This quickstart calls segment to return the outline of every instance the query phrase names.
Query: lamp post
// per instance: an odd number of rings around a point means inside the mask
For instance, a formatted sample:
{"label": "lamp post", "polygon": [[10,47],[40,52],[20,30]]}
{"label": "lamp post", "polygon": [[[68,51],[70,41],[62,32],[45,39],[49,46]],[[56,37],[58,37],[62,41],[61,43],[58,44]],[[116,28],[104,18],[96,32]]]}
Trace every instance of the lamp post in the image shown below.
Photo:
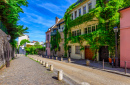
{"label": "lamp post", "polygon": [[115,33],[115,67],[118,67],[118,63],[117,50],[117,37],[118,27],[114,27],[113,29]]}

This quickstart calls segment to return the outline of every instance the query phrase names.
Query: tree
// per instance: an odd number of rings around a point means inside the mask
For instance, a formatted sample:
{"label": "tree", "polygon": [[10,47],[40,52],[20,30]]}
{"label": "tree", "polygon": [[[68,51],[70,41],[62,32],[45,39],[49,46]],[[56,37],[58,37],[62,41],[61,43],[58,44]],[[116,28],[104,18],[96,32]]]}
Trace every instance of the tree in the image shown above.
{"label": "tree", "polygon": [[21,7],[22,6],[27,6],[28,3],[27,0],[0,0],[0,19],[4,25],[7,29],[8,36],[9,34],[11,37],[11,43],[14,48],[15,39],[24,33],[28,33],[27,32],[26,30],[28,29],[27,26],[24,30],[23,25],[18,25],[18,23],[17,23],[20,17],[19,18],[19,13],[22,13],[20,12],[24,13]]}
{"label": "tree", "polygon": [[21,46],[27,42],[27,43],[31,43],[29,42],[31,41],[24,39],[22,41],[21,39],[20,46]]}

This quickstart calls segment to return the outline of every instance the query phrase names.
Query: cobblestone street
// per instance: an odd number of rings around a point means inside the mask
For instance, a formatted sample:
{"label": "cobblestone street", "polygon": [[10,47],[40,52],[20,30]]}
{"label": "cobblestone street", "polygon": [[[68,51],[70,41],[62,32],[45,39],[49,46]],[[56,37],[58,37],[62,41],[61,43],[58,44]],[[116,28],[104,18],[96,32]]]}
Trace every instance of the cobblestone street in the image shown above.
{"label": "cobblestone street", "polygon": [[33,57],[31,58],[42,60],[49,63],[50,64],[48,65],[53,64],[55,69],[62,69],[65,75],[72,79],[78,83],[81,84],[82,82],[86,82],[90,84],[91,85],[130,85],[130,77],[128,77],[121,75],[116,74],[103,71],[89,67],[75,64],[71,63],[68,63],[57,60],[45,58],[39,57],[35,55],[31,55],[28,57]]}
{"label": "cobblestone street", "polygon": [[63,81],[59,81],[55,78],[58,76],[54,73],[49,71],[44,67],[38,63],[28,58],[23,56],[20,56],[15,59],[11,61],[11,64],[9,68],[5,68],[4,66],[4,68],[0,70],[0,85],[69,85]]}

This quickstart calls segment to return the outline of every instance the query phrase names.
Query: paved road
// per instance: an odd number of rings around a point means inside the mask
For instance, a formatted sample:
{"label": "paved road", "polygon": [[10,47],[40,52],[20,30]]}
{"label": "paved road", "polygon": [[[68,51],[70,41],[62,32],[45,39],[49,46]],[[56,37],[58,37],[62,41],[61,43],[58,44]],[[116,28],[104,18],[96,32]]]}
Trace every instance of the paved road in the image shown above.
{"label": "paved road", "polygon": [[54,66],[54,68],[58,69],[62,69],[67,76],[79,83],[83,82],[87,82],[92,85],[130,85],[130,77],[123,76],[111,73],[106,72],[99,70],[95,69],[85,66],[83,66],[71,63],[67,63],[56,60],[46,58],[42,58],[35,55],[36,56],[31,56],[33,55],[29,56],[35,59],[38,58],[36,59],[42,60],[49,63],[49,64],[53,64]]}
{"label": "paved road", "polygon": [[59,81],[55,79],[57,75],[56,75],[52,72],[49,71],[44,67],[38,63],[26,57],[22,56],[18,57],[18,58],[11,61],[11,66],[8,68],[4,68],[1,70],[0,71],[0,85],[69,85],[67,84],[63,81]]}

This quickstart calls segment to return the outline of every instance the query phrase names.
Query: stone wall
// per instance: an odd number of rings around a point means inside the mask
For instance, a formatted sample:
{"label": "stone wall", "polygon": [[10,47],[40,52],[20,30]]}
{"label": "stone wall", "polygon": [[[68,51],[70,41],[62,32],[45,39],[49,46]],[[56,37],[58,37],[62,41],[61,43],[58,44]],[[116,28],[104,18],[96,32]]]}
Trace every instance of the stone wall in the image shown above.
{"label": "stone wall", "polygon": [[0,29],[0,68],[6,64],[7,62],[9,66],[9,63],[12,57],[10,57],[14,55],[12,55],[13,53],[12,48],[8,40],[7,39],[7,34],[5,33]]}

